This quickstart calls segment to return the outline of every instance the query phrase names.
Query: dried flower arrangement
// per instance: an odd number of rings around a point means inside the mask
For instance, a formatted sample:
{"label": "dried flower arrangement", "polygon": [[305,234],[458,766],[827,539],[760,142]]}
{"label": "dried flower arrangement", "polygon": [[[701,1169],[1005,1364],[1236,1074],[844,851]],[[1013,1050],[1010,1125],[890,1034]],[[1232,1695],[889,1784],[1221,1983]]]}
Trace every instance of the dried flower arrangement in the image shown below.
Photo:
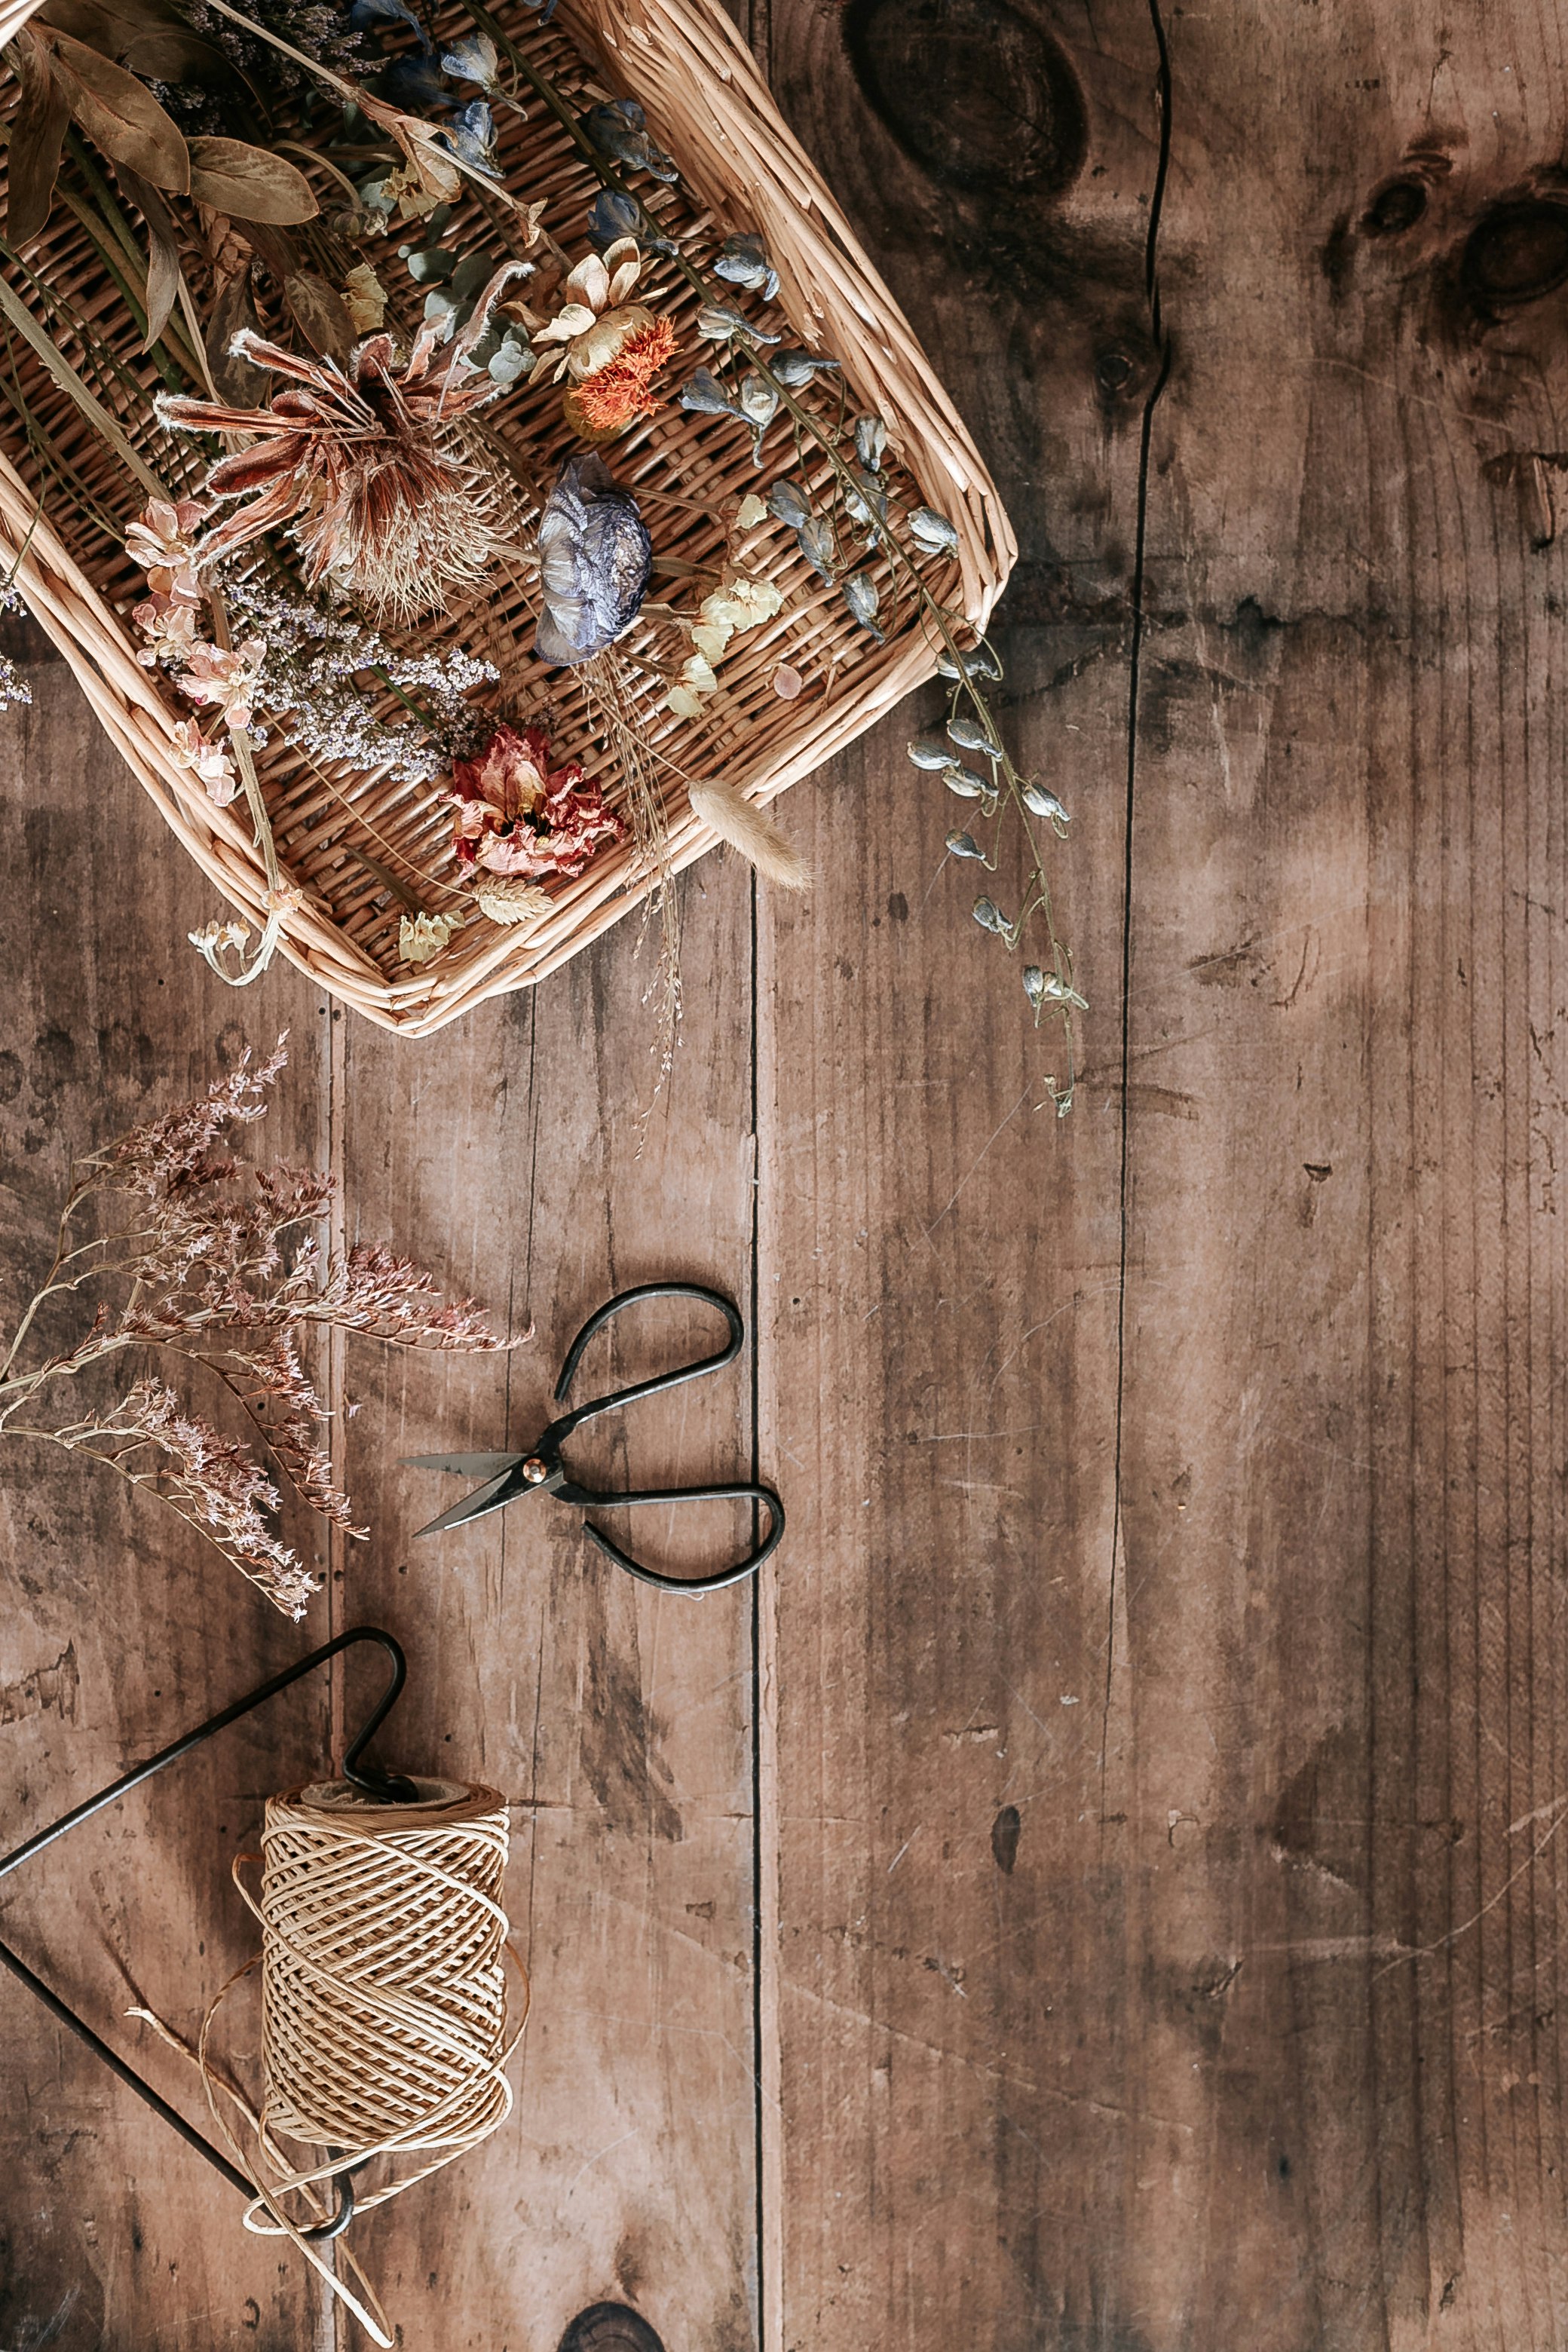
{"label": "dried flower arrangement", "polygon": [[[280,1496],[250,1450],[189,1408],[159,1370],[145,1370],[109,1405],[73,1421],[50,1406],[59,1386],[134,1351],[203,1367],[244,1409],[285,1479],[309,1507],[351,1535],[362,1537],[321,1438],[329,1419],[300,1354],[312,1331],[360,1331],[393,1346],[452,1351],[502,1348],[471,1302],[443,1303],[428,1273],[382,1245],[324,1253],[315,1233],[333,1197],[332,1179],[309,1168],[261,1168],[236,1160],[222,1146],[232,1129],[265,1117],[268,1090],[286,1060],[283,1041],[258,1065],[247,1052],[205,1095],[136,1128],[76,1164],[47,1276],[24,1311],[0,1365],[0,1435],[42,1441],[115,1468],[132,1486],[151,1487],[290,1617],[301,1617],[319,1580],[276,1530]],[[47,1302],[108,1286],[85,1331],[29,1366],[25,1358]],[[89,1203],[99,1211],[97,1232],[83,1232]]]}
{"label": "dried flower arrangement", "polygon": [[[1027,1003],[1070,1024],[1080,998],[1052,919],[1045,852],[1068,821],[1057,796],[1014,768],[989,697],[1001,671],[983,630],[1012,544],[979,459],[722,21],[676,0],[455,0],[423,16],[401,0],[42,0],[12,38],[6,240],[0,242],[0,523],[19,545],[18,578],[47,625],[70,565],[133,623],[161,734],[158,764],[184,780],[182,821],[233,889],[237,850],[261,871],[238,895],[265,922],[213,925],[195,942],[226,979],[250,980],[279,945],[383,1019],[428,1028],[484,994],[542,975],[637,896],[663,907],[663,1060],[679,1003],[670,876],[715,835],[787,887],[805,874],[763,802],[938,668],[952,688],[946,725],[910,751],[973,812],[948,851],[994,873],[1010,826],[1024,843],[1016,915],[983,895],[973,918],[1021,957]],[[25,511],[46,546],[19,550]]]}

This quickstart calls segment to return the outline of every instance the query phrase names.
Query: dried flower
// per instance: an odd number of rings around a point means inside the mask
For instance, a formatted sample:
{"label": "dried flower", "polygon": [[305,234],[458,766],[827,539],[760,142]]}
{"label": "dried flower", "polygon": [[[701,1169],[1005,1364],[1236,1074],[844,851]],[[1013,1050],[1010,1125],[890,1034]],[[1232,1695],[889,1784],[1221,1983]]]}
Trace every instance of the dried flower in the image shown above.
{"label": "dried flower", "polygon": [[176,725],[169,752],[175,765],[195,773],[214,803],[220,807],[228,805],[239,793],[239,782],[231,755],[223,744],[205,737],[195,720],[186,719]]}
{"label": "dried flower", "polygon": [[[224,593],[232,618],[262,635],[267,649],[255,683],[255,704],[284,719],[285,735],[314,760],[384,772],[399,782],[416,786],[432,782],[447,772],[454,757],[469,755],[491,727],[490,718],[468,698],[476,688],[497,681],[496,667],[458,648],[405,649],[389,643],[351,612],[331,613],[316,601],[258,575],[224,577]],[[402,698],[395,714],[385,717],[379,707],[393,693]]]}
{"label": "dried flower", "polygon": [[192,700],[218,710],[226,726],[243,730],[250,725],[256,677],[268,648],[262,640],[252,638],[233,648],[222,648],[199,641],[189,648],[179,684],[182,691]]}
{"label": "dried flower", "polygon": [[366,262],[356,265],[346,273],[343,290],[351,321],[356,333],[364,334],[381,330],[384,321],[387,300],[386,293],[373,266]]}
{"label": "dried flower", "polygon": [[387,334],[374,335],[357,347],[344,371],[330,360],[304,359],[243,330],[230,349],[290,381],[265,410],[238,409],[217,403],[161,394],[156,404],[162,423],[191,430],[247,433],[258,443],[218,460],[206,478],[212,494],[246,501],[204,539],[199,557],[207,563],[289,522],[305,556],[308,586],[330,578],[363,599],[374,616],[407,623],[478,583],[498,549],[472,470],[441,444],[439,429],[496,394],[489,373],[468,362],[503,287],[527,265],[509,260],[494,274],[469,319],[436,365],[446,322],[426,322],[405,361]]}
{"label": "dried flower", "polygon": [[677,351],[676,337],[668,321],[630,299],[643,266],[636,238],[616,239],[603,256],[594,251],[574,268],[562,287],[563,307],[536,337],[538,344],[563,343],[566,346],[555,373],[573,379],[564,411],[574,428],[592,439],[609,439],[658,407],[650,383]]}
{"label": "dried flower", "polygon": [[477,883],[481,874],[536,881],[554,875],[575,877],[601,845],[625,839],[626,828],[619,814],[605,808],[598,781],[587,778],[576,760],[554,769],[546,729],[536,722],[520,730],[501,724],[476,759],[454,764],[452,789],[456,815],[456,851],[459,864]]}
{"label": "dried flower", "polygon": [[463,917],[446,913],[431,914],[422,912],[415,916],[402,916],[399,927],[399,957],[402,961],[416,967],[425,964],[446,947],[454,932],[462,926]]}
{"label": "dried flower", "polygon": [[515,927],[533,922],[550,912],[553,903],[542,887],[520,877],[497,877],[475,871],[473,894],[480,913],[501,927]]}
{"label": "dried flower", "polygon": [[542,660],[564,667],[576,664],[605,649],[629,628],[641,607],[651,572],[652,541],[633,497],[616,484],[602,459],[591,453],[567,462],[546,502],[537,538],[541,560],[542,609],[534,649]]}
{"label": "dried flower", "polygon": [[[146,1123],[79,1163],[59,1223],[54,1265],[23,1316],[0,1369],[0,1433],[45,1440],[116,1468],[134,1486],[152,1487],[290,1616],[301,1615],[318,1580],[271,1525],[279,1496],[247,1445],[224,1436],[155,1373],[142,1374],[109,1410],[70,1422],[47,1415],[53,1385],[141,1349],[203,1366],[244,1410],[287,1480],[310,1507],[353,1534],[349,1500],[335,1485],[321,1433],[329,1417],[302,1362],[301,1338],[314,1328],[358,1329],[399,1346],[471,1349],[500,1347],[469,1301],[444,1306],[428,1274],[384,1247],[326,1255],[315,1232],[333,1195],[332,1179],[316,1170],[241,1164],[223,1148],[231,1130],[265,1116],[269,1088],[285,1059],[282,1042],[258,1066],[248,1052],[202,1097]],[[41,1307],[102,1283],[111,1291],[77,1343],[26,1370],[18,1363]],[[95,1195],[131,1201],[131,1213],[105,1215],[96,1234],[81,1239],[81,1212]]]}

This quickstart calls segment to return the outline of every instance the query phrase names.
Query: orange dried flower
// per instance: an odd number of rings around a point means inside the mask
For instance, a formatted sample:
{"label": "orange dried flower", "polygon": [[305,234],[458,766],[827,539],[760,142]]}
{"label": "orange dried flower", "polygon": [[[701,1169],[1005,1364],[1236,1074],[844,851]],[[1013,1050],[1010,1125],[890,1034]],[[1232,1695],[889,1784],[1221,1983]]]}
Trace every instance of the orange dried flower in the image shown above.
{"label": "orange dried flower", "polygon": [[654,414],[659,404],[651,393],[652,380],[674,355],[678,342],[668,321],[659,317],[633,333],[621,346],[615,358],[576,384],[567,397],[572,417],[594,434],[609,436],[620,432],[640,416]]}

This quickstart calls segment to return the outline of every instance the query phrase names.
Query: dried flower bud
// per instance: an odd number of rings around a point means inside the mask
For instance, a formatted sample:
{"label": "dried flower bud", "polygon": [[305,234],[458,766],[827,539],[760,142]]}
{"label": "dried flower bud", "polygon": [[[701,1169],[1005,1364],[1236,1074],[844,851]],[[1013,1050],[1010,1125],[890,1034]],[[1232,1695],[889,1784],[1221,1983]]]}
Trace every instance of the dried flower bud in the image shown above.
{"label": "dried flower bud", "polygon": [[994,762],[1002,757],[1001,747],[993,741],[987,730],[974,719],[961,713],[948,720],[947,733],[951,741],[966,750],[983,754]]}
{"label": "dried flower bud", "polygon": [[910,535],[923,551],[935,554],[952,551],[959,545],[958,530],[946,518],[929,507],[922,506],[912,512],[909,519]]}
{"label": "dried flower bud", "polygon": [[952,754],[950,747],[942,737],[933,733],[927,733],[910,740],[907,747],[907,756],[914,765],[922,770],[942,770],[952,764]]}
{"label": "dried flower bud", "polygon": [[1026,806],[1036,815],[1049,819],[1055,825],[1065,826],[1070,822],[1069,814],[1056,795],[1036,782],[1031,781],[1023,784],[1021,792]]}
{"label": "dried flower bud", "polygon": [[812,520],[812,509],[808,500],[796,485],[788,479],[782,479],[773,483],[767,495],[766,503],[767,510],[791,529],[800,530]]}
{"label": "dried flower bud", "polygon": [[943,771],[943,780],[950,791],[959,797],[973,799],[984,797],[990,790],[985,781],[967,767],[956,762],[950,762]]}
{"label": "dried flower bud", "polygon": [[962,665],[945,653],[938,659],[938,673],[946,678],[954,680],[963,677],[994,682],[1000,680],[1003,674],[1001,666],[988,647],[980,647],[961,656]]}
{"label": "dried flower bud", "polygon": [[973,919],[980,927],[1000,936],[1006,936],[1009,928],[1006,918],[988,897],[976,898],[973,910]]}
{"label": "dried flower bud", "polygon": [[945,838],[945,847],[952,856],[970,859],[984,859],[984,853],[974,842],[971,835],[966,831],[954,830],[948,833]]}

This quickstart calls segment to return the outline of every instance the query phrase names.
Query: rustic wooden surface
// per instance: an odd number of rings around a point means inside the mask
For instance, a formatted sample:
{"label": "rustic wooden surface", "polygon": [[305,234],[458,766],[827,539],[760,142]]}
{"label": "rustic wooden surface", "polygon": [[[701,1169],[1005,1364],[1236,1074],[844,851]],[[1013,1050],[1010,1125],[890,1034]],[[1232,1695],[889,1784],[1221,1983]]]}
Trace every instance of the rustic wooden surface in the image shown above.
{"label": "rustic wooden surface", "polygon": [[[686,884],[687,1025],[674,1082],[637,1156],[649,1026],[629,929],[550,985],[426,1045],[388,1045],[280,972],[240,1001],[198,975],[179,940],[209,908],[47,664],[33,713],[7,716],[0,1128],[12,1289],[69,1151],[288,1022],[287,1134],[340,1164],[353,1230],[397,1238],[537,1336],[505,1364],[402,1364],[347,1349],[346,1468],[375,1518],[313,1628],[381,1617],[412,1653],[399,1754],[496,1778],[515,1807],[511,1900],[536,1979],[516,2123],[363,2237],[409,2345],[553,2352],[574,2314],[604,2298],[640,2310],[671,2352],[832,2352],[969,2343],[991,2352],[1546,2352],[1568,2336],[1559,1975],[1563,1920],[1563,581],[1568,246],[1560,198],[1568,67],[1545,9],[1262,8],[1245,17],[1026,0],[756,0],[748,30],[988,451],[1025,549],[999,634],[1019,736],[1076,814],[1062,905],[1092,1005],[1072,1118],[1039,1107],[1054,1056],[940,847],[952,810],[902,760],[900,720],[784,804],[819,880],[789,908],[711,862]],[[18,1995],[5,1989],[0,2347],[332,2343],[312,2292]],[[760,1333],[755,1359],[613,1439],[604,1465],[651,1476],[755,1447],[790,1504],[790,1536],[756,1596],[658,1600],[590,1562],[562,1514],[413,1547],[431,1491],[396,1455],[529,1429],[576,1318],[615,1285],[671,1270],[728,1282]],[[293,1652],[299,1638],[141,1506],[30,1458],[7,1485],[0,1717],[16,1832]],[[247,1946],[225,1873],[265,1793],[321,1755],[327,1706],[305,1696],[5,1894],[4,1930],[109,2029],[127,1986],[185,2021]],[[618,1368],[648,1363],[669,1326],[616,1344]]]}

